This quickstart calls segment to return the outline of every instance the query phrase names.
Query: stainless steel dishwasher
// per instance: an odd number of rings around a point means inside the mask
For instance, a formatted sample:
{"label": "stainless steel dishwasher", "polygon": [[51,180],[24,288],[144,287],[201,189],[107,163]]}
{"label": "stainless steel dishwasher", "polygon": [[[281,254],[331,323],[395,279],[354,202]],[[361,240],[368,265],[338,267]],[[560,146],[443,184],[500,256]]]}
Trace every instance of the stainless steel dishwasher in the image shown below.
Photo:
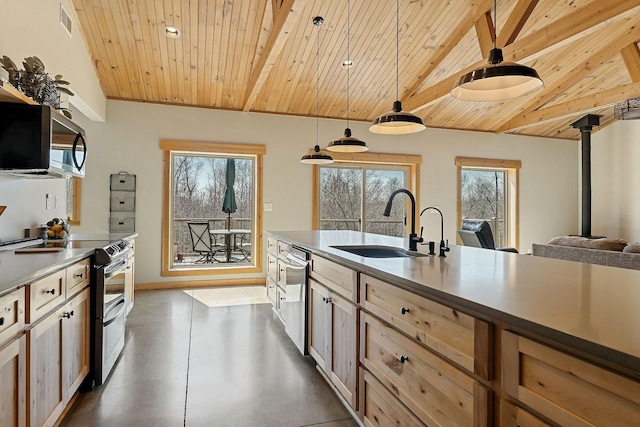
{"label": "stainless steel dishwasher", "polygon": [[303,355],[308,354],[307,339],[307,283],[310,253],[291,244],[284,263],[285,269],[285,311],[286,315],[285,328],[286,332]]}

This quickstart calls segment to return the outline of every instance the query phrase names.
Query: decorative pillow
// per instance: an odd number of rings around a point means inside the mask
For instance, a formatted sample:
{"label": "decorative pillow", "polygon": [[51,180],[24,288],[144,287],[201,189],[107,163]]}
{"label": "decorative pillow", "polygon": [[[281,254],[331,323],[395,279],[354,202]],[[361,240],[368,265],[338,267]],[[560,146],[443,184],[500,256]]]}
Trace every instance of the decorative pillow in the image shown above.
{"label": "decorative pillow", "polygon": [[623,250],[623,252],[628,253],[640,253],[640,242],[636,242],[626,246]]}
{"label": "decorative pillow", "polygon": [[550,245],[557,245],[593,249],[615,251],[622,251],[627,245],[627,241],[622,239],[609,239],[605,238],[593,239],[577,236],[559,236],[552,239],[547,243]]}
{"label": "decorative pillow", "polygon": [[613,239],[601,238],[599,239],[586,239],[584,247],[592,249],[606,250],[613,251],[622,251],[627,245],[627,241],[622,239]]}

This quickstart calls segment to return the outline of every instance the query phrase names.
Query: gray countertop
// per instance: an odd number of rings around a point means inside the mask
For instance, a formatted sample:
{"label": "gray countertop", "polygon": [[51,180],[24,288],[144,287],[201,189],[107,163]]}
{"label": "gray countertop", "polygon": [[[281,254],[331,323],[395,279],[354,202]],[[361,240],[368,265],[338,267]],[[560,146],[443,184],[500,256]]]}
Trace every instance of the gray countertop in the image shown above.
{"label": "gray countertop", "polygon": [[[334,261],[423,295],[442,299],[470,312],[509,324],[575,350],[579,353],[600,362],[623,368],[633,376],[640,377],[640,271],[610,267],[453,245],[446,258],[434,257],[388,258],[365,258],[330,247],[336,245],[387,245],[407,248],[407,239],[347,231],[279,231],[268,233],[279,239],[291,242]],[[418,251],[427,253],[426,246],[419,246]]]}
{"label": "gray countertop", "polygon": [[59,252],[33,253],[15,253],[13,249],[6,249],[0,250],[0,295],[32,282],[74,263],[93,254],[96,247],[100,247],[117,240],[136,237],[137,233],[103,233],[101,234],[71,234],[68,239],[60,240],[60,244],[66,241],[77,242],[88,242],[80,248],[69,248]]}

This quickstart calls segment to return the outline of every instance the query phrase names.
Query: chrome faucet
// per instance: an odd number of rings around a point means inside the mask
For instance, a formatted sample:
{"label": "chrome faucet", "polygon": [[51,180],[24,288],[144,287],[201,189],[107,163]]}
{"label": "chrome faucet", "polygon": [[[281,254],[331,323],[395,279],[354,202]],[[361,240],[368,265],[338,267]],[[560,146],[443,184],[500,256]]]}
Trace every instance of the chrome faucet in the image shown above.
{"label": "chrome faucet", "polygon": [[411,233],[409,236],[409,251],[417,251],[417,243],[423,241],[422,238],[417,236],[415,227],[416,215],[415,197],[413,195],[409,190],[404,189],[400,189],[393,192],[390,197],[388,201],[383,215],[389,218],[391,210],[393,199],[398,193],[405,193],[410,198],[411,202],[411,208],[412,212],[411,221]]}
{"label": "chrome faucet", "polygon": [[[440,214],[441,222],[441,236],[439,256],[442,257],[446,257],[445,253],[450,251],[448,244],[448,240],[445,244],[444,236],[443,217],[442,212],[436,207],[431,206],[426,208],[421,211],[420,218],[424,212],[431,209],[436,211]],[[422,242],[422,235],[423,227],[421,227],[420,240]]]}

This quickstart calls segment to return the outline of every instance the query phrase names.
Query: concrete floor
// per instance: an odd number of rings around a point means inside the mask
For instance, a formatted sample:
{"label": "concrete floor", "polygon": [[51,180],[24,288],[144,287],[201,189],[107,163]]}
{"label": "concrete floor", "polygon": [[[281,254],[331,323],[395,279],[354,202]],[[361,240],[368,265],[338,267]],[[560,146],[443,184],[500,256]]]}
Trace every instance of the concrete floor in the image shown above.
{"label": "concrete floor", "polygon": [[127,320],[126,345],[120,360],[105,385],[81,394],[60,424],[64,427],[87,426],[170,426],[297,427],[301,426],[350,427],[358,426],[316,369],[311,357],[302,357],[285,333],[282,325],[272,312],[270,304],[261,304],[210,308],[180,290],[138,292],[135,305]]}

